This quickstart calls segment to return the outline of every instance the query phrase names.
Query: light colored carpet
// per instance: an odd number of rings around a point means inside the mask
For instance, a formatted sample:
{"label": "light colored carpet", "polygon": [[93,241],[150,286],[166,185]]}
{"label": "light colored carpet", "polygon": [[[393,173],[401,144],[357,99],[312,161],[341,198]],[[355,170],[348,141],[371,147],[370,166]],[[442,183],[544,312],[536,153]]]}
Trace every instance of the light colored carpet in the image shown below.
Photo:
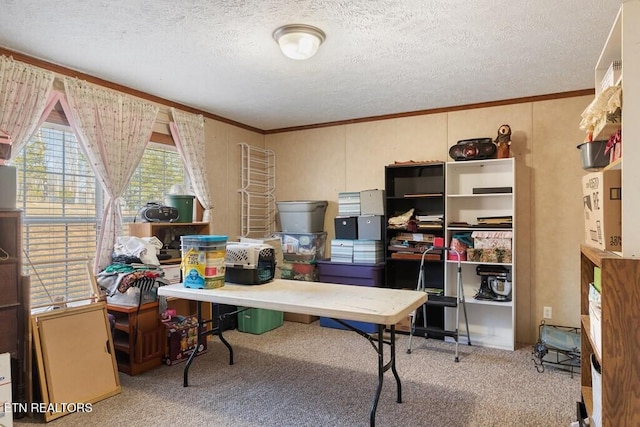
{"label": "light colored carpet", "polygon": [[[377,381],[377,355],[369,342],[353,332],[320,327],[318,322],[309,325],[285,322],[283,326],[259,336],[230,330],[224,335],[234,347],[235,365],[228,366],[228,352],[217,338],[210,339],[208,351],[195,359],[190,370],[190,387],[182,387],[183,364],[161,367],[135,377],[120,374],[122,393],[94,404],[92,413],[72,413],[47,424],[53,426],[109,425],[114,426],[228,426],[241,427],[274,426],[369,426],[369,412]],[[580,376],[550,366],[542,373],[537,372],[531,359],[531,346],[525,346],[513,352],[460,344],[460,363],[453,362],[454,344],[414,337],[412,354],[407,354],[408,335],[398,335],[397,340],[397,365],[402,384],[403,403],[396,403],[396,386],[390,371],[386,373],[376,419],[376,426],[568,426],[575,418],[575,402],[580,399]],[[17,420],[16,426],[44,423],[37,417]]]}

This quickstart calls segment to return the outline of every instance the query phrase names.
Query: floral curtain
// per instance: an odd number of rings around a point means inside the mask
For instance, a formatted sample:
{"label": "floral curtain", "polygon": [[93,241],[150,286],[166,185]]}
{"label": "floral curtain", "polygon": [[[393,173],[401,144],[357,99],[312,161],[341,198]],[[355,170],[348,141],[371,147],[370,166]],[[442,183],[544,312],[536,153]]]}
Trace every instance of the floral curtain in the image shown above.
{"label": "floral curtain", "polygon": [[70,124],[78,136],[89,161],[105,192],[106,197],[94,265],[94,274],[98,273],[111,263],[111,257],[116,239],[122,226],[121,209],[121,197],[143,154],[152,133],[153,127],[159,108],[120,93],[98,87],[77,79],[65,78],[64,82],[67,99],[71,112]]}
{"label": "floral curtain", "polygon": [[203,153],[205,152],[204,124],[204,119],[202,115],[196,115],[187,113],[171,108],[171,114],[174,120],[170,124],[170,128],[173,139],[186,167],[193,190],[196,196],[204,209],[203,218],[203,222],[211,222],[211,212],[213,205],[207,178]]}
{"label": "floral curtain", "polygon": [[12,142],[11,157],[15,157],[21,150],[38,127],[38,123],[42,116],[53,86],[54,73],[13,60],[13,58],[0,55],[0,129],[10,135]]}

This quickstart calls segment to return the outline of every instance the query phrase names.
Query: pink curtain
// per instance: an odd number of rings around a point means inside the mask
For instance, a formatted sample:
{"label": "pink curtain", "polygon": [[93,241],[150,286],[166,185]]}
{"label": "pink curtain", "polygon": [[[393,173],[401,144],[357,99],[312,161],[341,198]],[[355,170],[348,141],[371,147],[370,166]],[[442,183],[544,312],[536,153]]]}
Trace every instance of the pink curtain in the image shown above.
{"label": "pink curtain", "polygon": [[193,191],[204,209],[203,218],[203,222],[211,222],[211,212],[213,205],[205,168],[204,156],[205,148],[204,119],[202,115],[196,115],[187,113],[171,108],[171,114],[174,120],[170,124],[170,130],[178,151],[185,165]]}
{"label": "pink curtain", "polygon": [[116,239],[122,226],[121,209],[121,197],[143,155],[144,151],[153,131],[153,127],[159,108],[120,93],[102,88],[77,79],[65,78],[64,82],[67,99],[71,113],[70,122],[86,152],[88,160],[100,182],[106,195],[94,266],[95,275],[111,263],[111,257]]}
{"label": "pink curtain", "polygon": [[21,150],[33,134],[37,130],[39,121],[42,117],[53,86],[54,76],[53,72],[40,69],[21,62],[15,61],[10,57],[0,55],[0,128],[10,136],[12,141],[11,158],[15,157]]}

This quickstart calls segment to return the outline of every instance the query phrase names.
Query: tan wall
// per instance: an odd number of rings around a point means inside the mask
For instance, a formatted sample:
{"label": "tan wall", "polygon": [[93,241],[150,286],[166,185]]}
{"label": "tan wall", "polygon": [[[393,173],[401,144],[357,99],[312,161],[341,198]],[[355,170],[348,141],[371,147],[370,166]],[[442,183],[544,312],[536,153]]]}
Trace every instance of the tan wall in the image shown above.
{"label": "tan wall", "polygon": [[449,160],[448,148],[459,140],[477,137],[495,137],[499,126],[506,123],[512,128],[512,156],[516,158],[516,185],[517,323],[517,342],[532,343],[536,341],[543,306],[551,306],[553,310],[552,324],[579,326],[579,246],[583,236],[580,178],[584,174],[576,146],[584,136],[578,128],[580,114],[589,103],[591,97],[581,97],[468,110],[265,135],[265,147],[276,152],[276,195],[278,200],[329,200],[329,206],[324,220],[330,239],[334,237],[333,217],[337,215],[337,196],[339,192],[378,188],[384,188],[384,166],[395,161],[420,160]]}
{"label": "tan wall", "polygon": [[[580,179],[584,174],[576,145],[584,136],[578,129],[580,115],[593,96],[578,97],[393,119],[268,135],[264,135],[211,119],[205,119],[206,146],[204,155],[211,172],[208,176],[214,199],[212,232],[234,239],[240,235],[240,199],[241,143],[274,150],[276,154],[276,195],[278,200],[329,200],[329,205],[325,219],[325,228],[333,238],[333,218],[337,213],[337,194],[342,191],[354,191],[384,187],[384,166],[395,161],[422,160],[448,160],[448,148],[460,139],[489,136],[494,137],[500,124],[507,123],[512,127],[512,154],[516,159],[517,214],[516,231],[517,277],[517,341],[532,344],[537,338],[537,328],[542,316],[542,306],[553,307],[553,324],[579,326],[579,245],[583,239],[583,227]],[[160,111],[154,131],[168,135],[169,107],[160,104]]]}
{"label": "tan wall", "polygon": [[264,147],[264,136],[241,128],[205,118],[206,158],[210,173],[208,177],[214,203],[212,218],[212,233],[217,234],[226,234],[230,240],[237,240],[241,232],[241,197],[238,191],[241,187],[241,148],[239,144],[244,142],[253,146]]}

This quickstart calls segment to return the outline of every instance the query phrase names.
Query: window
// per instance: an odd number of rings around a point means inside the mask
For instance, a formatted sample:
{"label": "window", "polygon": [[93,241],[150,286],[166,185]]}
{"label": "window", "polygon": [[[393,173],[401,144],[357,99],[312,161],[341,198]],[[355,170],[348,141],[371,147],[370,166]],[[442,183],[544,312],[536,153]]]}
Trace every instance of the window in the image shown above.
{"label": "window", "polygon": [[50,304],[55,301],[71,301],[91,296],[88,284],[88,259],[94,256],[102,206],[102,200],[97,181],[82,152],[73,132],[67,127],[46,123],[11,163],[18,167],[18,207],[24,212],[23,242],[25,274],[31,276],[31,306],[36,307]]}
{"label": "window", "polygon": [[[70,127],[46,122],[11,163],[18,167],[18,207],[24,211],[23,231],[24,271],[31,279],[31,307],[48,306],[57,301],[83,300],[91,296],[89,277],[93,266],[87,263],[94,257],[103,208],[103,194],[98,182],[85,158],[80,145]],[[123,235],[128,234],[126,222],[132,222],[140,207],[150,201],[161,202],[173,184],[185,184],[185,174],[179,154],[173,146],[150,143],[123,197]]]}
{"label": "window", "polygon": [[[122,208],[123,223],[133,222],[138,211],[149,202],[164,204],[164,200],[173,185],[186,185],[185,172],[181,158],[175,147],[151,142],[147,147],[139,165],[132,177],[128,187],[123,196],[124,202]],[[124,235],[128,234],[125,225]]]}

